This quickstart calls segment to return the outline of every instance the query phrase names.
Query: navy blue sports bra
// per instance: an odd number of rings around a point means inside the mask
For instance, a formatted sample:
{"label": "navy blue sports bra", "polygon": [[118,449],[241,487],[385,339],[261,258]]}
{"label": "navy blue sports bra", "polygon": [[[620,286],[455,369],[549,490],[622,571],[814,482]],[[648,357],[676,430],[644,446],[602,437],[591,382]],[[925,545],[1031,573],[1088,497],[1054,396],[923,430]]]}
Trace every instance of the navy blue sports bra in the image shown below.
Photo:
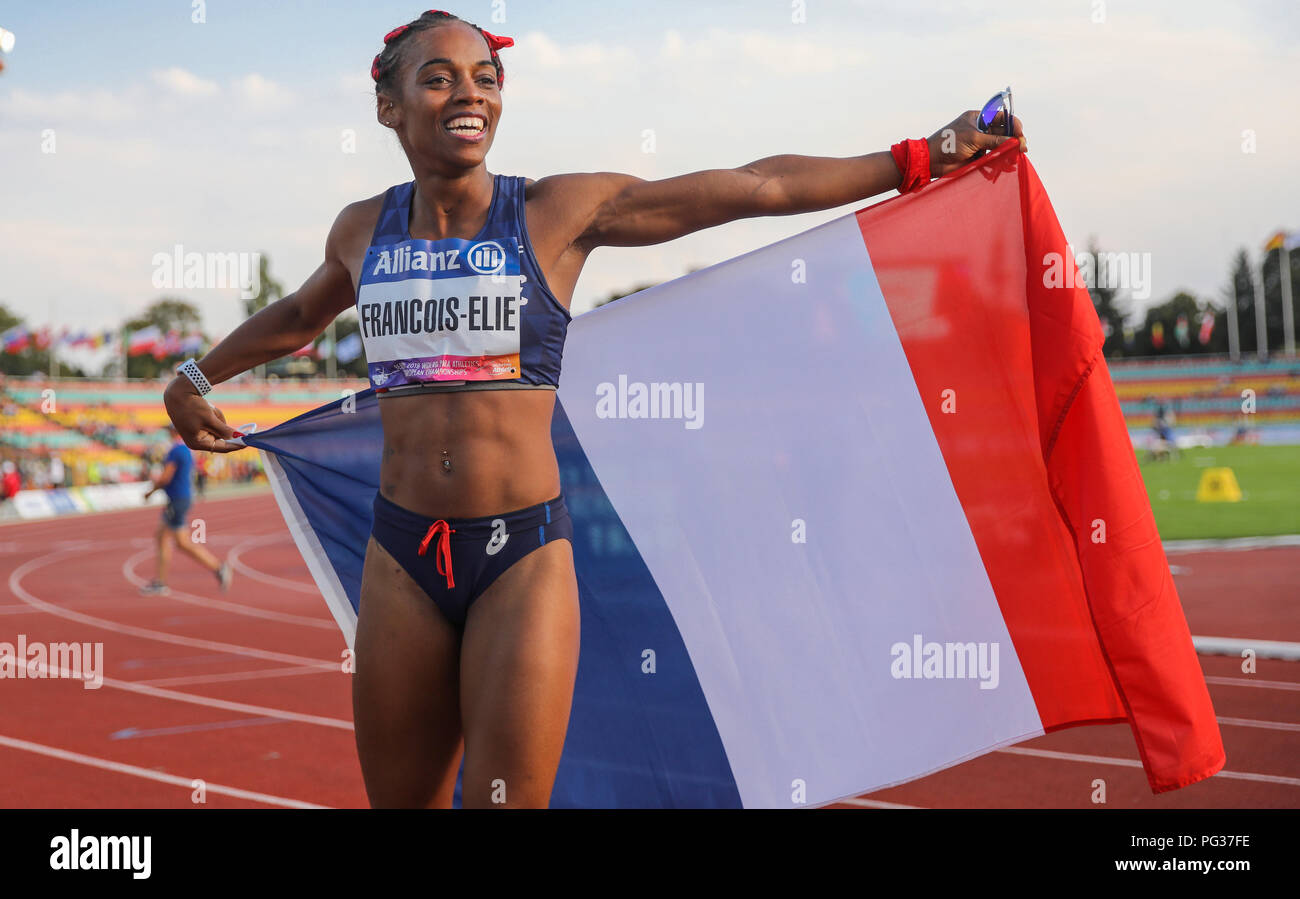
{"label": "navy blue sports bra", "polygon": [[380,397],[435,391],[498,388],[557,388],[564,342],[571,316],[549,289],[526,230],[524,177],[495,174],[493,194],[486,225],[473,239],[448,238],[435,241],[412,239],[408,229],[415,184],[411,181],[388,189],[362,269],[357,292],[357,309],[370,380]]}

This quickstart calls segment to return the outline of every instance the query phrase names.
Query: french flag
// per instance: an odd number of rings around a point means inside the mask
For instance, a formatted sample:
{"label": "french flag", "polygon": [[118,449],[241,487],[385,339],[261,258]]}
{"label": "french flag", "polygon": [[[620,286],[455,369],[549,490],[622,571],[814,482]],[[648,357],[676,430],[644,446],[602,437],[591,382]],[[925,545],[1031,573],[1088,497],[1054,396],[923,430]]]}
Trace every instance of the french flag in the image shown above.
{"label": "french flag", "polygon": [[[571,323],[552,434],[570,512],[582,611],[581,654],[571,720],[552,800],[554,807],[792,807],[820,805],[926,775],[983,753],[1072,725],[1128,721],[1153,792],[1180,788],[1215,774],[1225,762],[1220,732],[1101,350],[1102,329],[1043,186],[1013,141],[951,177],[579,316]],[[350,645],[383,443],[376,396],[367,389],[244,440],[261,451],[287,525]]]}
{"label": "french flag", "polygon": [[163,339],[163,334],[157,326],[151,325],[131,333],[128,342],[128,356],[138,356],[153,352]]}
{"label": "french flag", "polygon": [[30,340],[30,333],[26,327],[21,325],[16,325],[0,334],[0,342],[5,352],[15,354],[27,348]]}

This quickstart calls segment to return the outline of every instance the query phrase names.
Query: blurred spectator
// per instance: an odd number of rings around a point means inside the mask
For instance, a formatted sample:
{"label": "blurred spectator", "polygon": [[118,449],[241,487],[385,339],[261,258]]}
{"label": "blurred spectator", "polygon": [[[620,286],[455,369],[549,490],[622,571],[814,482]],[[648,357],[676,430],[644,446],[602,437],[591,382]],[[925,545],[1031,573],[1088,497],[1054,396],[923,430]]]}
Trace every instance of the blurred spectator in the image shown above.
{"label": "blurred spectator", "polygon": [[1175,417],[1174,411],[1163,401],[1159,401],[1156,406],[1153,427],[1159,437],[1163,440],[1172,442],[1174,438],[1172,427]]}
{"label": "blurred spectator", "polygon": [[14,461],[5,460],[0,468],[0,490],[5,500],[10,500],[21,488],[21,479]]}
{"label": "blurred spectator", "polygon": [[1149,457],[1152,461],[1161,460],[1171,460],[1179,455],[1172,425],[1175,418],[1174,410],[1163,400],[1158,400],[1156,405],[1152,427],[1156,435],[1151,444]]}

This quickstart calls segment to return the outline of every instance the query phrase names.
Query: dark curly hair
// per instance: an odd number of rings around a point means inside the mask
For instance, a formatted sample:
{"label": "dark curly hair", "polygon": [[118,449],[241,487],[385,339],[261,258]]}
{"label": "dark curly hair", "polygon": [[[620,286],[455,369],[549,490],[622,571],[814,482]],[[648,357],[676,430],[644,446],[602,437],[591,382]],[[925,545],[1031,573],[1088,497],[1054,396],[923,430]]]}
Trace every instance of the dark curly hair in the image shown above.
{"label": "dark curly hair", "polygon": [[504,72],[497,49],[513,45],[513,39],[495,36],[475,24],[442,10],[428,10],[415,20],[392,30],[384,37],[385,47],[374,59],[370,70],[377,94],[391,91],[393,87],[393,76],[397,70],[402,48],[413,34],[453,22],[462,22],[476,29],[488,44],[499,87],[504,85]]}

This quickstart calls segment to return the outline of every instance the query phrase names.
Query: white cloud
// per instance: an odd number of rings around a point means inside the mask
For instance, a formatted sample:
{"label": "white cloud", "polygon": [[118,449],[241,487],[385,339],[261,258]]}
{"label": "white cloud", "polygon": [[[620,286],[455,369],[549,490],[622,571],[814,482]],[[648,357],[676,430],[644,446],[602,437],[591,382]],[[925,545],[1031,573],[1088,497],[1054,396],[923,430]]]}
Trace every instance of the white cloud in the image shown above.
{"label": "white cloud", "polygon": [[712,47],[720,46],[728,49],[737,48],[745,63],[753,67],[754,74],[770,71],[788,72],[798,76],[830,73],[845,74],[847,70],[862,68],[870,62],[866,52],[856,48],[853,42],[832,43],[812,38],[791,38],[782,34],[752,32],[739,35],[726,35],[715,28],[704,45]]}
{"label": "white cloud", "polygon": [[159,86],[177,95],[190,98],[213,96],[219,93],[220,89],[216,83],[202,78],[184,69],[177,67],[172,67],[162,70],[157,70],[151,73],[152,80]]}
{"label": "white cloud", "polygon": [[[1291,85],[1300,82],[1297,58],[1265,31],[1216,6],[1181,18],[1142,17],[1113,1],[1108,24],[1093,26],[1086,1],[1055,19],[1030,2],[1010,16],[971,3],[946,6],[952,16],[927,23],[906,8],[835,16],[811,6],[809,25],[766,25],[747,15],[741,28],[666,26],[673,20],[639,13],[605,41],[565,40],[558,32],[521,29],[505,59],[504,116],[488,162],[490,171],[534,177],[570,171],[624,171],[650,179],[743,164],[771,155],[851,156],[884,149],[900,138],[926,135],[1010,81],[1032,137],[1031,159],[1043,178],[1068,236],[1080,250],[1094,232],[1105,250],[1153,253],[1153,301],[1183,287],[1211,294],[1224,279],[1235,247],[1255,244],[1300,206],[1292,150],[1300,141],[1300,121],[1289,114]],[[143,274],[153,253],[179,242],[203,250],[267,251],[275,273],[291,291],[318,266],[328,226],[342,206],[412,177],[399,145],[375,120],[372,81],[351,65],[329,78],[222,74],[219,83],[175,67],[108,88],[48,92],[0,85],[0,158],[5,169],[5,224],[0,230],[0,298],[38,323],[46,320],[49,299],[59,298],[58,315],[85,327],[114,324],[156,298]],[[575,313],[616,288],[679,276],[690,266],[713,264],[873,202],[866,199],[839,210],[739,221],[654,248],[603,248],[591,257],[575,293]],[[238,302],[201,291],[194,294],[210,331],[227,332],[239,321]],[[96,245],[80,269],[58,264],[49,247]],[[51,229],[51,210],[73,211],[86,233]],[[58,128],[59,154],[42,156],[38,132]],[[1240,131],[1258,130],[1259,154],[1241,154]],[[641,152],[646,129],[656,132],[656,153]],[[343,129],[355,130],[355,153],[344,153]]]}
{"label": "white cloud", "polygon": [[681,56],[684,49],[685,43],[680,33],[673,29],[668,29],[665,33],[663,43],[660,50],[661,56],[671,59],[677,58]]}
{"label": "white cloud", "polygon": [[133,100],[120,93],[97,87],[86,91],[64,91],[49,93],[15,88],[7,93],[0,93],[0,117],[7,121],[43,127],[51,127],[67,122],[86,124],[108,124],[129,121],[137,117],[137,109]]}
{"label": "white cloud", "polygon": [[561,45],[542,32],[534,31],[517,40],[516,45],[522,55],[538,67],[550,69],[578,69],[587,68],[597,70],[627,66],[634,60],[634,53],[630,48],[606,42],[596,42]]}
{"label": "white cloud", "polygon": [[259,110],[273,110],[280,109],[292,103],[294,96],[291,90],[256,73],[251,73],[234,81],[234,94],[250,107]]}

